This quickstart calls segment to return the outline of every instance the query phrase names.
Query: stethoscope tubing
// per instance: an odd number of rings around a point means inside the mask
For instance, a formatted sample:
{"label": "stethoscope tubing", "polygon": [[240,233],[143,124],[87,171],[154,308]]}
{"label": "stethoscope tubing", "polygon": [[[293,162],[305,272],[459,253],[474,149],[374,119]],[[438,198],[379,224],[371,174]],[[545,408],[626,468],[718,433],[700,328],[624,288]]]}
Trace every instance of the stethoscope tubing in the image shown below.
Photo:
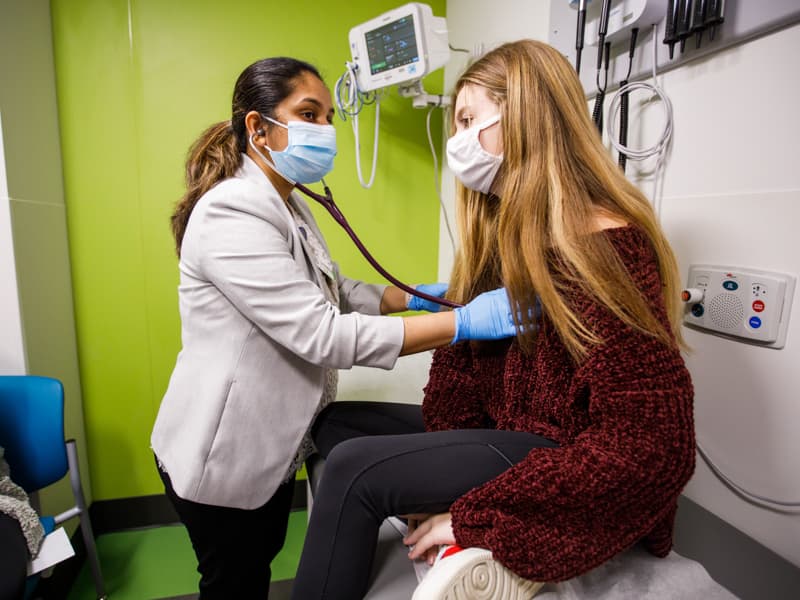
{"label": "stethoscope tubing", "polygon": [[333,218],[347,233],[361,253],[374,269],[395,286],[412,295],[437,304],[451,308],[457,308],[464,305],[422,292],[400,281],[383,268],[367,249],[350,226],[347,220],[336,204],[329,187],[325,184],[325,195],[318,194],[299,182],[294,185],[302,193],[321,204]]}

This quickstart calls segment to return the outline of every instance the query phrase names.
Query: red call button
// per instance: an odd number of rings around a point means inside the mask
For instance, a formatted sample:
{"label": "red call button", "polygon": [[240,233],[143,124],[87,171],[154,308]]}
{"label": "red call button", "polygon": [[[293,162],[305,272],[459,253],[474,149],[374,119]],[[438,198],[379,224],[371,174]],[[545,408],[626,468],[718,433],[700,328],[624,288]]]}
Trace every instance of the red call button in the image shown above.
{"label": "red call button", "polygon": [[763,301],[759,300],[755,300],[752,304],[752,309],[756,312],[762,312],[765,308]]}

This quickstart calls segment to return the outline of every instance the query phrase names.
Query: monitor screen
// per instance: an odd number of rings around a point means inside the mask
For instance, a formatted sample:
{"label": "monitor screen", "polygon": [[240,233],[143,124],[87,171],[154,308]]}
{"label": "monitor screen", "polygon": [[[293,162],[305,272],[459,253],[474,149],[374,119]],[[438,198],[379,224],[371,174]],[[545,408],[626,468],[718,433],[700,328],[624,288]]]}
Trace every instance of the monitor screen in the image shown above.
{"label": "monitor screen", "polygon": [[388,24],[367,32],[365,36],[368,58],[372,75],[408,64],[419,61],[419,57],[415,32],[413,15],[407,15]]}

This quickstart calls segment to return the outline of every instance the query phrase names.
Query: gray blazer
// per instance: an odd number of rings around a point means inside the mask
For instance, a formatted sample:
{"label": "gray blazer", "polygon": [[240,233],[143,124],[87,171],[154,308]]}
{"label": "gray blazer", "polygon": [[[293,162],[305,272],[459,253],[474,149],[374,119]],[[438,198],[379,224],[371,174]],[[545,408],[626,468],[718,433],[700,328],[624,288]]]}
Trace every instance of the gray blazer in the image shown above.
{"label": "gray blazer", "polygon": [[[180,263],[179,304],[182,328],[182,346],[152,432],[151,445],[180,498],[207,504],[249,509],[264,505],[283,481],[321,399],[325,368],[347,369],[359,365],[392,369],[402,347],[404,332],[401,318],[377,316],[384,287],[364,284],[337,275],[341,308],[328,302],[322,290],[324,279],[286,204],[257,165],[244,154],[242,164],[235,177],[222,181],[200,198],[194,208],[183,239]],[[288,201],[325,244],[308,206],[293,193]]]}

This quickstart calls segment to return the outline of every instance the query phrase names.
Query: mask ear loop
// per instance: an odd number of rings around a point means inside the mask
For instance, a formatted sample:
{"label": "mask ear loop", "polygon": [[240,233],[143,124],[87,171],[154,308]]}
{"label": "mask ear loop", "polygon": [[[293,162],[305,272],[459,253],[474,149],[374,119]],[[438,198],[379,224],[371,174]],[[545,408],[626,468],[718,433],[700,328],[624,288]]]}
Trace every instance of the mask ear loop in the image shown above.
{"label": "mask ear loop", "polygon": [[481,151],[490,156],[496,158],[503,159],[503,153],[497,155],[486,150],[480,142],[480,134],[487,129],[501,122],[501,114],[499,113],[494,116],[478,124],[474,128],[478,130],[475,136]]}
{"label": "mask ear loop", "polygon": [[[272,162],[272,161],[268,159],[254,143],[254,139],[256,135],[264,135],[264,129],[260,129],[254,132],[249,138],[249,145],[253,150],[267,165],[270,169],[286,181],[295,186],[297,182],[289,178],[279,171]],[[271,151],[268,146],[264,146],[269,150]]]}

